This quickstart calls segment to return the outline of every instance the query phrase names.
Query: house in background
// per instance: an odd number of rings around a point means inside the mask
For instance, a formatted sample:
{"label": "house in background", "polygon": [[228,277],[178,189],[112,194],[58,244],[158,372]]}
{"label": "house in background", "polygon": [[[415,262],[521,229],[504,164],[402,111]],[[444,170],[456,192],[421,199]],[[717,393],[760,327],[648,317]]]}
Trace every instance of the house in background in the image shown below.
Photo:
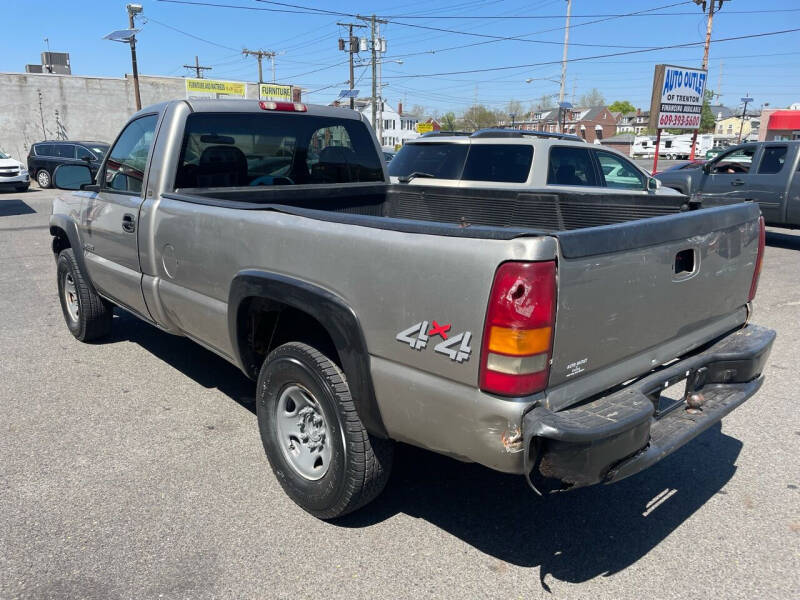
{"label": "house in background", "polygon": [[[380,142],[382,147],[392,147],[401,146],[405,141],[419,137],[416,127],[420,120],[418,117],[403,114],[402,102],[398,104],[398,110],[394,109],[385,99],[382,103],[382,111],[377,111],[376,115],[378,119],[382,119],[382,138]],[[355,109],[363,114],[372,125],[372,103],[370,98],[356,98],[355,103]],[[332,106],[349,107],[349,99],[337,99],[331,103]],[[377,134],[379,129],[375,128]]]}
{"label": "house in background", "polygon": [[601,140],[601,144],[617,151],[627,156],[632,156],[632,150],[635,137],[634,133],[623,133]]}
{"label": "house in background", "polygon": [[758,139],[761,141],[779,141],[800,140],[800,103],[796,103],[788,110],[771,109],[763,110],[759,118],[760,126],[758,133]]}
{"label": "house in background", "polygon": [[633,120],[633,130],[636,135],[640,135],[647,134],[649,129],[649,125],[650,115],[649,111],[643,111],[637,108],[636,115]]}
{"label": "house in background", "polygon": [[611,114],[615,116],[617,125],[616,130],[616,134],[635,133],[634,124],[634,120],[637,115],[637,112],[629,112],[627,113],[617,112]]}
{"label": "house in background", "polygon": [[[598,107],[566,109],[561,116],[564,127],[564,133],[575,135],[591,143],[600,143],[600,140],[616,135],[616,119],[606,106],[599,106]],[[559,131],[559,109],[547,109],[531,113],[530,118],[515,123],[515,128],[522,130],[542,131],[554,133]]]}

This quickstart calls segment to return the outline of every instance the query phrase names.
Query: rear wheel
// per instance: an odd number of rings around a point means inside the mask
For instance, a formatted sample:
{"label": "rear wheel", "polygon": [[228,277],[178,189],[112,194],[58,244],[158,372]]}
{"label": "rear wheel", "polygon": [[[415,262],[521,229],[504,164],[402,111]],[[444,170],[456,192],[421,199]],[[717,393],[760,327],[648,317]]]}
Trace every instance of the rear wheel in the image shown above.
{"label": "rear wheel", "polygon": [[43,169],[37,173],[37,182],[40,188],[49,188],[51,185],[51,178],[50,174],[47,170]]}
{"label": "rear wheel", "polygon": [[392,441],[375,438],[368,433],[359,419],[345,376],[336,364],[316,349],[303,343],[293,342],[278,347],[266,359],[259,375],[257,395],[257,410],[259,427],[263,444],[274,473],[287,495],[304,510],[321,519],[332,519],[356,510],[377,497],[383,489],[389,477],[394,449]]}
{"label": "rear wheel", "polygon": [[57,276],[59,296],[65,320],[70,331],[77,339],[86,342],[101,338],[110,334],[113,317],[113,305],[99,296],[83,277],[79,269],[72,249],[68,248],[60,252],[57,264]]}

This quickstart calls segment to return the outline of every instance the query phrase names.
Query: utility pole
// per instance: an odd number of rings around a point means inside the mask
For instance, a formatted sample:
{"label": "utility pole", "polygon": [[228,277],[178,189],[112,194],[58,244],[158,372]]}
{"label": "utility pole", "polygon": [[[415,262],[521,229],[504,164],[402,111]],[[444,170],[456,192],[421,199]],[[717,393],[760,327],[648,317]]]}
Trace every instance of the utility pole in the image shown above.
{"label": "utility pole", "polygon": [[753,98],[749,96],[749,91],[746,97],[741,98],[741,101],[744,103],[742,113],[739,133],[738,136],[737,144],[742,142],[741,141],[743,131],[743,127],[746,115],[746,110],[748,103],[753,102]]}
{"label": "utility pole", "polygon": [[561,69],[561,75],[559,97],[559,103],[564,102],[565,92],[567,61],[569,32],[571,8],[571,0],[567,0],[567,7],[565,31],[563,49]]}
{"label": "utility pole", "polygon": [[274,60],[276,53],[272,51],[256,50],[243,49],[241,53],[245,56],[255,56],[258,64],[258,84],[264,83],[263,79],[262,60],[266,57],[272,61],[272,68],[273,84],[275,81],[275,65]]}
{"label": "utility pole", "polygon": [[377,113],[378,111],[377,101],[379,96],[377,86],[377,57],[379,50],[380,41],[377,35],[376,25],[388,23],[388,21],[378,19],[375,15],[368,17],[357,17],[360,19],[369,22],[371,43],[370,41],[371,51],[372,81],[372,96],[371,100],[372,104],[371,115],[373,128],[378,132],[379,141],[382,146],[382,123],[378,123]]}
{"label": "utility pole", "polygon": [[129,18],[129,29],[132,31],[129,43],[130,43],[135,98],[136,110],[141,110],[141,101],[139,85],[137,60],[136,53],[136,40],[134,32],[135,26],[134,20],[136,14],[140,14],[143,9],[141,4],[127,4],[126,8]]}
{"label": "utility pole", "polygon": [[203,78],[202,70],[212,70],[212,67],[204,66],[200,66],[198,57],[196,54],[195,59],[195,65],[183,65],[184,68],[191,69],[196,71],[196,78]]}
{"label": "utility pole", "polygon": [[[705,13],[708,8],[707,25],[704,47],[704,52],[702,64],[702,69],[706,71],[706,77],[708,70],[708,62],[714,12],[715,12],[715,5],[718,1],[718,6],[717,10],[721,8],[724,0],[693,0],[697,5],[701,6]],[[695,149],[699,128],[694,131],[692,138],[692,142],[689,159],[694,161],[695,157]]]}
{"label": "utility pole", "polygon": [[[359,39],[353,37],[353,27],[364,28],[367,26],[358,24],[337,22],[337,25],[348,27],[349,34],[348,36],[347,45],[344,44],[345,40],[339,40],[339,49],[342,50],[347,51],[349,55],[349,89],[354,90],[354,54],[359,51]],[[350,99],[350,106],[351,110],[355,110],[355,98],[351,96]]]}

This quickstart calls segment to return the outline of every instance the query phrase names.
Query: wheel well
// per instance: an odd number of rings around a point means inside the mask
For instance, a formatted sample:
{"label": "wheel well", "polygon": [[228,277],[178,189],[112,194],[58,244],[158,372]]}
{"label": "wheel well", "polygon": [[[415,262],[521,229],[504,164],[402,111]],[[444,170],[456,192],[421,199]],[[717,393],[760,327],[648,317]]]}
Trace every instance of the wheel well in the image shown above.
{"label": "wheel well", "polygon": [[313,316],[301,310],[276,301],[257,297],[245,299],[239,309],[238,326],[238,336],[242,363],[246,368],[249,376],[256,378],[263,361],[272,350],[287,342],[303,342],[315,348],[327,356],[341,368],[342,364],[334,342],[326,328]]}
{"label": "wheel well", "polygon": [[66,232],[62,229],[55,226],[50,226],[50,233],[53,237],[52,242],[52,251],[57,258],[61,251],[72,246],[71,245]]}

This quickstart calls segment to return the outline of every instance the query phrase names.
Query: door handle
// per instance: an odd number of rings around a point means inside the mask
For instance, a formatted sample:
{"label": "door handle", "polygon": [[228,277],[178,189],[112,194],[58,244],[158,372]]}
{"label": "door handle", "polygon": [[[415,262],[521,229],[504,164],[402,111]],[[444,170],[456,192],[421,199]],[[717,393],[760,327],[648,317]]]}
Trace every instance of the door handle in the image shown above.
{"label": "door handle", "polygon": [[131,233],[135,232],[135,219],[134,215],[128,213],[123,216],[122,221],[122,227],[124,231]]}
{"label": "door handle", "polygon": [[735,179],[737,180],[733,180],[731,183],[732,186],[740,186],[744,185],[745,182],[744,181],[740,179]]}

